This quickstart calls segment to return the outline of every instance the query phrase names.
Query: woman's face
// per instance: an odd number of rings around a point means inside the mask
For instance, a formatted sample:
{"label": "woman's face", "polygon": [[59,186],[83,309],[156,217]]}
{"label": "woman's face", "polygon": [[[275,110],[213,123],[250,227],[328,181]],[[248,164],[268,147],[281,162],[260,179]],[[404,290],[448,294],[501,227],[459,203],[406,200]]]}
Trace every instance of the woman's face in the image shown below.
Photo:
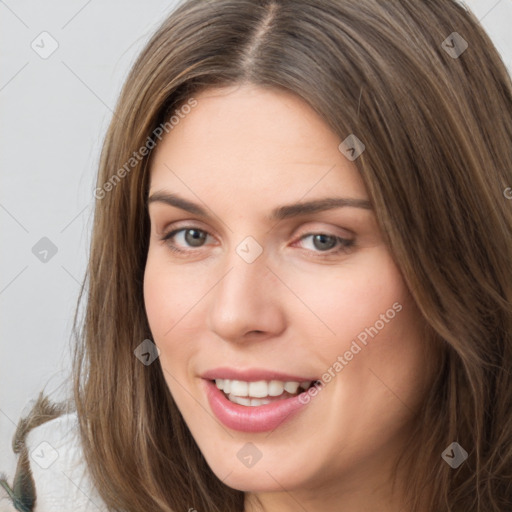
{"label": "woman's face", "polygon": [[[159,143],[151,170],[149,201],[151,233],[144,283],[145,305],[154,341],[160,350],[160,362],[168,387],[202,453],[218,478],[231,487],[256,493],[263,499],[278,499],[290,493],[304,504],[317,495],[331,501],[363,487],[375,490],[388,478],[390,465],[400,453],[429,382],[419,313],[382,238],[363,183],[356,166],[337,148],[342,141],[304,101],[289,93],[246,85],[207,91],[195,97],[196,104]],[[304,392],[311,381],[322,383]]]}

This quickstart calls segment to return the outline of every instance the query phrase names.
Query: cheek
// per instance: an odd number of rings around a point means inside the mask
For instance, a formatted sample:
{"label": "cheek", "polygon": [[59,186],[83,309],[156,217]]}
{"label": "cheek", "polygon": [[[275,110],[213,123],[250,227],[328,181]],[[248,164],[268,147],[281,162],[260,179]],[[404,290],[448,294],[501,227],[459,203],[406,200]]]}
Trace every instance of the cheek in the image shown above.
{"label": "cheek", "polygon": [[170,336],[178,324],[184,324],[181,320],[199,299],[204,291],[204,284],[201,286],[201,280],[196,279],[178,266],[172,264],[166,254],[166,248],[150,247],[146,264],[144,276],[144,300],[146,312],[153,336],[161,341]]}
{"label": "cheek", "polygon": [[[294,328],[304,340],[318,340],[314,354],[309,355],[323,371],[331,391],[337,395],[337,399],[353,411],[359,410],[361,419],[372,410],[385,414],[387,409],[392,414],[403,406],[400,400],[412,406],[418,402],[424,385],[426,352],[421,335],[421,316],[412,299],[397,267],[386,249],[375,248],[358,258],[336,268],[331,268],[317,274],[312,285],[311,276],[295,274],[296,292],[316,315],[306,313],[297,306],[293,318]],[[365,397],[364,406],[361,401],[361,396]]]}
{"label": "cheek", "polygon": [[406,302],[408,294],[400,272],[384,247],[375,247],[340,265],[322,268],[314,274],[295,271],[293,278],[294,290],[317,318],[312,314],[297,316],[297,321],[302,322],[305,329],[314,328],[324,339],[327,344],[341,349],[340,342],[353,339],[367,327],[373,326],[378,320],[381,326],[380,315],[391,309],[388,314],[389,317],[396,316],[392,304]]}
{"label": "cheek", "polygon": [[170,264],[167,257],[157,248],[152,252],[150,247],[144,275],[144,299],[146,312],[153,339],[161,351],[160,362],[164,370],[174,375],[183,372],[185,368],[182,363],[179,368],[172,361],[187,361],[190,352],[194,349],[194,343],[190,341],[198,336],[193,330],[198,324],[192,320],[200,301],[206,290],[199,280],[195,279],[187,273]]}

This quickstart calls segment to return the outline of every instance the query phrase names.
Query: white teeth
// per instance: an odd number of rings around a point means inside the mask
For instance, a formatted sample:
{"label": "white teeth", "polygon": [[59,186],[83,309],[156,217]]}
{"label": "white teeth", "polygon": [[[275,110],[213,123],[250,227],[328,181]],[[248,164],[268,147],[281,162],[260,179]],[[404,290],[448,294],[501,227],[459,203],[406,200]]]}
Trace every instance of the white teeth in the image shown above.
{"label": "white teeth", "polygon": [[229,397],[229,400],[240,405],[249,406],[251,405],[251,399],[244,397],[237,396],[232,394],[229,394],[228,399]]}
{"label": "white teeth", "polygon": [[266,382],[264,381],[258,381],[254,382],[250,382],[248,388],[248,395],[252,397],[261,398],[268,396],[268,386]]}
{"label": "white teeth", "polygon": [[284,389],[285,384],[281,381],[271,380],[268,386],[268,392],[269,396],[277,396],[281,395],[284,391],[285,387]]}
{"label": "white teeth", "polygon": [[228,399],[232,402],[245,406],[250,406],[254,407],[264,405],[271,403],[271,400],[267,400],[263,399],[242,397],[236,396],[232,394],[229,394]]}
{"label": "white teeth", "polygon": [[251,400],[251,406],[256,406],[265,405],[271,403],[271,400],[266,399],[262,399],[254,398],[252,399]]}
{"label": "white teeth", "polygon": [[245,397],[243,396],[248,396],[248,382],[236,380],[232,380],[231,383],[231,387],[230,391],[233,395],[240,396]]}
{"label": "white teeth", "polygon": [[216,379],[215,383],[218,388],[228,395],[236,397],[248,397],[255,398],[276,397],[282,395],[285,391],[291,394],[296,394],[299,388],[307,389],[311,386],[311,381],[301,381],[303,382],[289,381],[286,382],[274,380],[268,381],[260,380],[262,381],[249,382],[237,380],[223,379]]}
{"label": "white teeth", "polygon": [[297,382],[286,382],[284,386],[285,391],[286,391],[291,394],[297,393],[296,392],[299,386],[299,383]]}

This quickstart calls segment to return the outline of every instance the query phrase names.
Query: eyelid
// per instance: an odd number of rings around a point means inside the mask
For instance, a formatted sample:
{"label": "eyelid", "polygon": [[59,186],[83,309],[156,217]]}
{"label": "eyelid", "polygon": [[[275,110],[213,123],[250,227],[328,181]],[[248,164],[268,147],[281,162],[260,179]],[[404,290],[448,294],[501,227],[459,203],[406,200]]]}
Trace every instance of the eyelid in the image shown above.
{"label": "eyelid", "polygon": [[[193,219],[181,219],[170,222],[162,223],[160,228],[156,230],[160,233],[168,233],[175,230],[188,228],[191,229],[196,229],[204,231],[210,233],[211,229],[209,225],[206,224],[199,220]],[[155,225],[158,226],[158,222],[155,222]]]}
{"label": "eyelid", "polygon": [[[328,223],[314,222],[308,222],[305,227],[301,227],[296,231],[300,234],[294,234],[294,237],[301,237],[305,235],[312,234],[324,234],[336,237],[344,238],[346,239],[355,237],[355,232],[352,231],[346,228],[342,228],[338,226],[334,226]],[[325,227],[327,223],[331,227]]]}
{"label": "eyelid", "polygon": [[[329,230],[319,228],[306,231],[299,235],[295,235],[295,239],[290,246],[294,246],[306,238],[309,237],[322,234],[335,239],[337,244],[332,248],[324,251],[308,249],[299,246],[299,248],[312,255],[313,258],[327,259],[339,256],[345,254],[349,251],[354,248],[355,240],[353,236],[347,238],[336,234]],[[196,230],[206,233],[206,240],[209,236],[215,238],[209,231],[191,223],[180,226],[175,225],[160,237],[162,242],[168,245],[169,249],[178,254],[185,256],[200,253],[205,246],[183,248],[175,244],[171,244],[170,240],[179,233],[188,230]]]}
{"label": "eyelid", "polygon": [[[334,236],[347,237],[351,237],[355,236],[355,232],[347,228],[334,225],[330,222],[315,220],[306,221],[302,220],[298,229],[294,229],[291,236],[295,237],[297,231],[305,230],[303,234],[310,233],[321,233],[330,234]],[[211,232],[211,227],[202,221],[195,219],[184,219],[164,224],[162,228],[156,230],[157,232],[164,233],[168,233],[170,230],[170,226],[172,226],[172,230],[177,230],[180,226],[184,228],[191,228],[204,231],[213,236],[214,236]],[[325,225],[331,226],[326,229]],[[336,234],[337,232],[341,232],[341,234]]]}
{"label": "eyelid", "polygon": [[163,233],[160,238],[164,241],[168,241],[182,231],[193,230],[202,231],[200,232],[206,233],[207,237],[214,237],[209,231],[200,227],[192,225],[187,225],[180,227],[174,227]]}
{"label": "eyelid", "polygon": [[355,238],[347,238],[323,231],[320,231],[305,233],[300,236],[292,245],[302,242],[306,238],[322,234],[335,239],[337,243],[333,248],[324,251],[301,248],[319,258],[326,258],[338,256],[345,253],[354,248],[355,244]]}
{"label": "eyelid", "polygon": [[[338,238],[349,239],[355,236],[354,232],[345,228],[335,227],[325,229],[319,226],[317,227],[304,228],[302,225],[297,231],[300,233],[293,233],[292,237],[298,240],[307,235],[324,234]],[[182,220],[170,224],[171,227],[165,227],[158,231],[162,232],[161,239],[169,237],[171,233],[183,230],[184,229],[196,229],[204,232],[211,236],[216,237],[210,232],[209,228],[202,227],[202,223],[198,221],[192,221]],[[345,232],[341,234],[336,232],[337,230]]]}

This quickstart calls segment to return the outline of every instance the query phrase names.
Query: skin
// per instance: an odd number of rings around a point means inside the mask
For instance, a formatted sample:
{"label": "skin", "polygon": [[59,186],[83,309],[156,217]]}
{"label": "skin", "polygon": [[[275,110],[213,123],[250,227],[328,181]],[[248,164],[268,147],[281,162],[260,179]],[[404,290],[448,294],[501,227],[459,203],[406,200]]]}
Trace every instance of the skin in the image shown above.
{"label": "skin", "polygon": [[[407,510],[400,479],[392,493],[390,483],[391,464],[404,447],[411,424],[433,376],[425,366],[429,354],[421,338],[421,318],[398,269],[382,239],[373,210],[345,206],[275,222],[266,218],[274,207],[333,196],[369,199],[358,169],[338,149],[341,140],[303,100],[286,92],[246,85],[206,91],[196,96],[198,104],[161,142],[152,161],[149,195],[171,192],[209,209],[209,219],[157,201],[150,203],[151,235],[144,282],[145,306],[166,382],[193,436],[214,473],[229,486],[246,492],[246,511],[256,511],[256,497],[267,511],[340,511],[367,511]],[[303,410],[270,433],[243,433],[226,428],[212,414],[199,374],[215,367],[263,368],[301,375],[323,375],[350,347],[353,340],[397,302],[403,307],[322,390]],[[249,264],[236,253],[237,245],[250,235],[263,247],[263,253]],[[311,232],[353,240],[353,245],[343,251],[338,243],[327,251],[315,243]],[[252,442],[263,455],[251,469],[243,466],[236,454],[247,442]],[[185,230],[165,242],[162,237],[173,230],[187,227],[203,230],[209,235],[201,246],[191,246]],[[171,250],[172,243],[186,252],[177,254]]]}

